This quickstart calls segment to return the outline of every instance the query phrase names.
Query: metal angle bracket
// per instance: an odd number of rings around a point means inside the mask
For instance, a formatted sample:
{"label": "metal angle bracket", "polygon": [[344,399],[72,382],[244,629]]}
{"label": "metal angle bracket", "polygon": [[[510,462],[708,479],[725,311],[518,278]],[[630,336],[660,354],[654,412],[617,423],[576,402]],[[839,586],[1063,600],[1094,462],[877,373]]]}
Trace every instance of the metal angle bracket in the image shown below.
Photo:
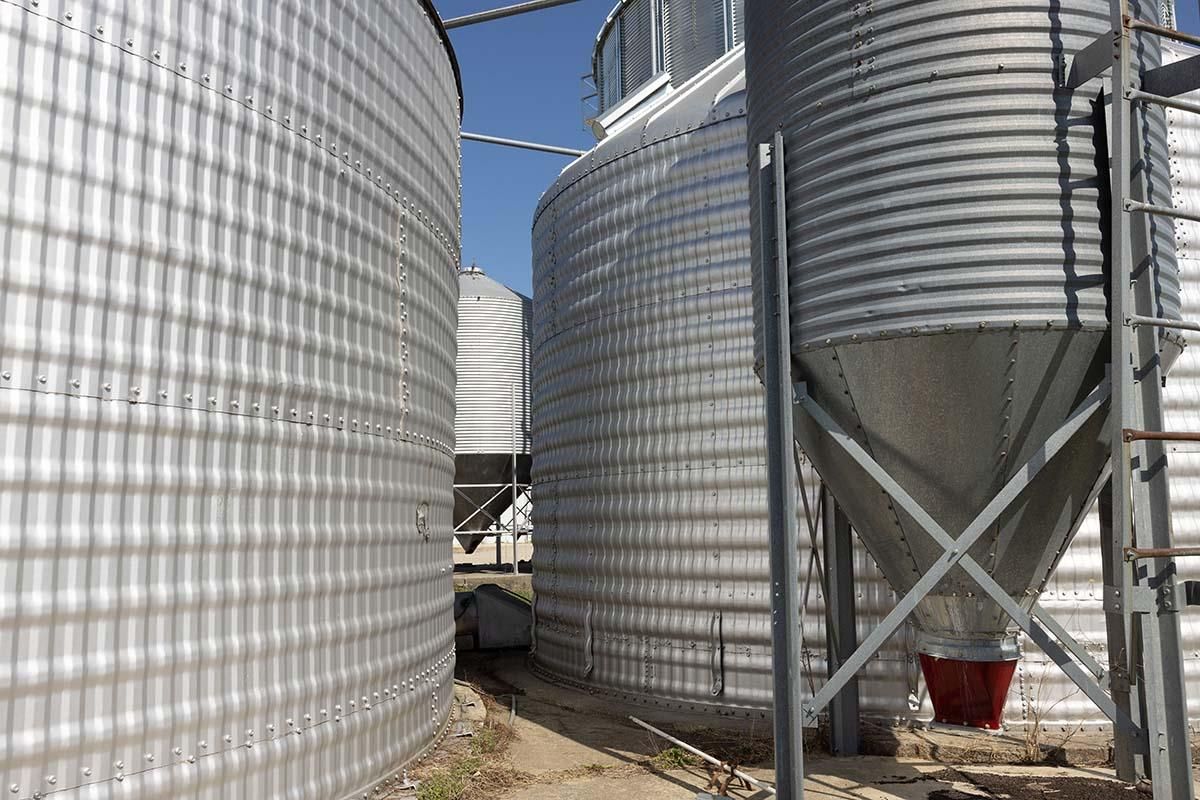
{"label": "metal angle bracket", "polygon": [[1098,37],[1086,47],[1075,54],[1071,61],[1071,65],[1065,81],[1066,88],[1073,89],[1078,88],[1091,79],[1099,76],[1113,65],[1116,46],[1115,41],[1116,37],[1111,33],[1105,33]]}
{"label": "metal angle bracket", "polygon": [[1147,71],[1142,75],[1141,88],[1144,92],[1165,97],[1174,97],[1200,88],[1200,54]]}

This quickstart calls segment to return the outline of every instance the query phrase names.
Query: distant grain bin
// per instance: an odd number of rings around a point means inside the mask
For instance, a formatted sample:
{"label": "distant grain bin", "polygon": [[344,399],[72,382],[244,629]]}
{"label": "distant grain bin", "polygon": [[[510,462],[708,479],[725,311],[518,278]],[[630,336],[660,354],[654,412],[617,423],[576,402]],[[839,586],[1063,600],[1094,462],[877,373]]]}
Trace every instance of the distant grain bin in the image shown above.
{"label": "distant grain bin", "polygon": [[0,650],[6,661],[0,704],[0,784],[15,797],[240,799],[361,797],[433,744],[450,711],[454,657],[450,561],[456,268],[459,261],[459,90],[456,66],[433,6],[417,0],[357,3],[354,15],[328,1],[253,7],[215,0],[204,4],[110,3],[0,4],[0,117],[6,121],[0,158],[0,437]]}
{"label": "distant grain bin", "polygon": [[455,430],[455,493],[454,522],[457,539],[469,553],[485,538],[479,532],[495,526],[514,501],[513,483],[521,493],[530,481],[529,384],[530,300],[493,280],[475,265],[459,273],[457,380]]}

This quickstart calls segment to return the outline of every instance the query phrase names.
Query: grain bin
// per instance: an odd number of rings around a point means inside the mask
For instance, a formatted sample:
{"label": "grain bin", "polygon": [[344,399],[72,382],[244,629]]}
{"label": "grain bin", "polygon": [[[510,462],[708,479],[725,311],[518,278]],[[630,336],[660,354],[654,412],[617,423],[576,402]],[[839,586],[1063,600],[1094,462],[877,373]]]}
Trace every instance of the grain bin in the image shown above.
{"label": "grain bin", "polygon": [[740,50],[729,54],[570,166],[542,198],[534,223],[533,479],[537,500],[538,545],[534,553],[535,667],[557,679],[624,698],[701,711],[762,714],[771,698],[761,389],[753,373],[745,146],[744,70]]}
{"label": "grain bin", "polygon": [[[781,129],[784,137],[793,357],[811,395],[947,530],[960,532],[1105,374],[1107,327],[1101,221],[1104,206],[1097,152],[1103,153],[1102,127],[1093,124],[1097,95],[1060,88],[1065,59],[1108,29],[1107,9],[1083,3],[978,6],[968,9],[948,0],[906,5],[765,0],[746,9],[751,149]],[[1008,616],[956,569],[915,610],[916,641],[939,719],[995,727],[1018,651]],[[1107,458],[1105,420],[1097,414],[970,552],[1020,605],[1030,608],[1068,543]],[[805,421],[796,435],[896,590],[907,591],[941,554],[885,494],[861,491],[869,479]],[[1171,226],[1158,221],[1152,232],[1161,316],[1177,316],[1179,299]],[[1166,123],[1160,115],[1149,118],[1147,166],[1152,203],[1167,199]],[[1150,66],[1160,59],[1157,41],[1138,36],[1134,46]],[[1168,362],[1180,349],[1172,339],[1163,346]],[[755,230],[764,216],[752,201]]]}
{"label": "grain bin", "polygon": [[498,525],[504,513],[512,507],[516,493],[527,489],[530,478],[529,405],[529,352],[531,300],[490,279],[476,264],[459,273],[458,334],[455,434],[455,484],[454,531],[466,551],[471,553],[485,537],[480,532]]}
{"label": "grain bin", "polygon": [[449,716],[453,664],[450,563],[456,267],[459,262],[459,91],[456,67],[432,5],[416,0],[359,3],[352,11],[328,2],[161,4],[99,1],[0,5],[0,220],[0,443],[0,649],[8,669],[0,696],[0,782],[14,797],[261,798],[355,798],[393,777],[434,742]]}

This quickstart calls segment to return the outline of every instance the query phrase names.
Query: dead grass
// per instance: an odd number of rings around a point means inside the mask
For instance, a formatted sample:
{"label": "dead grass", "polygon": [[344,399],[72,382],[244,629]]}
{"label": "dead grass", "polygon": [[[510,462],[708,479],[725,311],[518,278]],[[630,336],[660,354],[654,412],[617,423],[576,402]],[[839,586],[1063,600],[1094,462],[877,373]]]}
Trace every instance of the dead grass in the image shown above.
{"label": "dead grass", "polygon": [[512,728],[500,720],[507,718],[507,711],[486,694],[479,692],[489,715],[486,721],[476,724],[472,737],[457,740],[445,748],[439,758],[413,774],[420,782],[416,797],[420,800],[493,800],[498,794],[532,782],[532,776],[513,767],[506,754],[516,735]]}

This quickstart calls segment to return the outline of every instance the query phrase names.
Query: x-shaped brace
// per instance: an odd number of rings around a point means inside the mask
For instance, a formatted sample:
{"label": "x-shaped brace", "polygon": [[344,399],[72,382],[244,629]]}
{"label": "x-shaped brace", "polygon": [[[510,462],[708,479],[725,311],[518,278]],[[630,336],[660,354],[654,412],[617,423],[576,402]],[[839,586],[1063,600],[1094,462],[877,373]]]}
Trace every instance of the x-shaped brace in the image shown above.
{"label": "x-shaped brace", "polygon": [[[1140,739],[1145,748],[1145,736],[1096,681],[1068,655],[1056,636],[1077,653],[1083,650],[1056,622],[1042,623],[1022,607],[967,553],[1053,457],[1069,442],[1085,423],[1105,405],[1111,392],[1107,379],[1094,389],[965,529],[955,540],[808,394],[805,383],[794,384],[794,414],[805,414],[891,497],[944,552],[804,707],[804,723],[815,726],[818,714],[900,626],[919,603],[956,565],[961,565],[987,596],[994,600],[1033,641],[1056,662],[1073,681],[1118,728]],[[1095,664],[1085,660],[1093,675],[1099,671]],[[1039,608],[1038,617],[1047,618]]]}

